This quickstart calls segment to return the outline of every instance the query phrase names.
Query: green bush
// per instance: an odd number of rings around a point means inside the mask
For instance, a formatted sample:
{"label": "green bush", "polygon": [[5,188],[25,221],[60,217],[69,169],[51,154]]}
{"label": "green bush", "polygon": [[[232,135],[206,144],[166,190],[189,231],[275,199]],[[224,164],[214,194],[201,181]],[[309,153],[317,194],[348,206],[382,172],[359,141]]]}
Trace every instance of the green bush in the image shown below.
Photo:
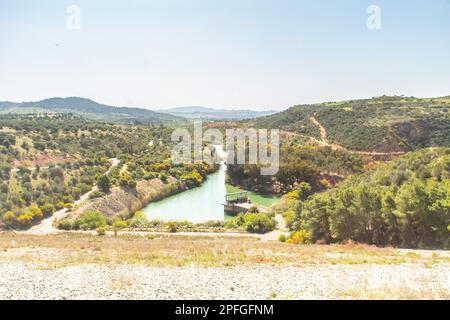
{"label": "green bush", "polygon": [[148,228],[150,224],[147,218],[143,212],[141,211],[137,211],[132,219],[130,219],[129,224],[130,227],[133,228]]}
{"label": "green bush", "polygon": [[275,225],[274,221],[269,218],[266,214],[260,213],[249,213],[244,216],[245,223],[244,224],[246,230],[251,233],[256,233],[261,234],[266,233],[273,230]]}
{"label": "green bush", "polygon": [[57,221],[55,226],[57,229],[64,230],[71,230],[73,227],[73,223],[68,219],[63,219],[58,221]]}
{"label": "green bush", "polygon": [[105,217],[102,213],[94,211],[87,211],[79,216],[75,221],[74,225],[76,229],[91,230],[107,225],[107,221]]}
{"label": "green bush", "polygon": [[113,226],[114,234],[117,235],[117,232],[122,229],[127,228],[128,224],[127,221],[124,221],[120,220],[115,222],[114,222]]}
{"label": "green bush", "polygon": [[114,221],[113,228],[118,229],[123,229],[127,227],[128,225],[127,221],[119,220],[115,222]]}
{"label": "green bush", "polygon": [[167,225],[169,232],[173,233],[177,232],[178,228],[178,223],[171,221],[173,222],[168,222]]}
{"label": "green bush", "polygon": [[103,227],[100,227],[96,228],[96,231],[97,235],[102,236],[106,235],[106,229]]}
{"label": "green bush", "polygon": [[45,203],[44,205],[40,207],[41,210],[44,215],[44,216],[48,216],[52,215],[55,211],[55,209],[54,205],[49,203]]}
{"label": "green bush", "polygon": [[89,199],[91,199],[100,198],[105,196],[105,193],[100,191],[96,191],[98,190],[91,192],[89,195]]}
{"label": "green bush", "polygon": [[64,208],[64,202],[61,201],[57,203],[55,207],[56,207],[57,210],[60,210]]}

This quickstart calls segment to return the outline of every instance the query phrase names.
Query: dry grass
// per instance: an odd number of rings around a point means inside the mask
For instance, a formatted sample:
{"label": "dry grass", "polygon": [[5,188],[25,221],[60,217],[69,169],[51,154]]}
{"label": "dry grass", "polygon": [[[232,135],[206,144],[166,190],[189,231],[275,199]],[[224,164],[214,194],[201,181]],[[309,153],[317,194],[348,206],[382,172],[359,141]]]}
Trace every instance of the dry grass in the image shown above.
{"label": "dry grass", "polygon": [[298,266],[320,264],[397,264],[408,263],[429,266],[445,263],[450,263],[450,256],[448,252],[398,250],[393,248],[379,248],[371,246],[355,244],[341,245],[297,245],[275,242],[263,242],[254,238],[212,237],[159,236],[151,237],[125,235],[101,237],[87,234],[65,233],[53,235],[42,236],[8,233],[0,233],[0,261],[22,261],[35,263],[39,268],[55,268],[67,266],[92,263],[97,264],[118,264],[122,263],[139,264],[154,266],[183,266],[192,264],[206,266],[227,266],[260,264],[273,265],[293,265]]}
{"label": "dry grass", "polygon": [[343,299],[372,300],[440,300],[438,299],[446,300],[450,300],[450,291],[443,289],[439,289],[435,290],[429,289],[423,290],[425,289],[413,289],[406,287],[399,288],[385,288],[366,290],[356,290],[346,291],[342,292],[339,296]]}

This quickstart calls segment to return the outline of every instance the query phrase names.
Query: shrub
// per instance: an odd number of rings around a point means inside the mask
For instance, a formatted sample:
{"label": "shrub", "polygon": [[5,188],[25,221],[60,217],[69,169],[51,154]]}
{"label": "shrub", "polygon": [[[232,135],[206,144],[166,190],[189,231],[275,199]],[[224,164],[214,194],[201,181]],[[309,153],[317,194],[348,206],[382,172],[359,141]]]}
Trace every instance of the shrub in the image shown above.
{"label": "shrub", "polygon": [[282,233],[282,235],[281,233],[278,239],[280,242],[286,242],[287,239],[286,238],[285,234]]}
{"label": "shrub", "polygon": [[160,173],[159,175],[159,179],[164,182],[166,182],[168,179],[168,175],[164,173]]}
{"label": "shrub", "polygon": [[156,219],[152,220],[149,223],[150,226],[155,227],[159,226],[163,224],[164,224],[164,222],[160,220]]}
{"label": "shrub", "polygon": [[57,221],[55,225],[56,228],[62,230],[71,230],[73,227],[73,223],[68,219],[63,219],[58,221]]}
{"label": "shrub", "polygon": [[44,205],[40,207],[41,210],[44,215],[44,216],[48,216],[52,215],[55,211],[55,209],[54,205],[49,203],[45,203]]}
{"label": "shrub", "polygon": [[127,221],[119,220],[115,222],[114,221],[113,228],[119,229],[123,229],[127,227],[128,225]]}
{"label": "shrub", "polygon": [[114,234],[117,235],[117,232],[122,229],[126,228],[128,225],[129,224],[125,221],[119,220],[115,222],[114,222],[113,226]]}
{"label": "shrub", "polygon": [[150,180],[156,178],[157,176],[155,173],[151,172],[150,173],[146,173],[144,176],[145,181],[146,180]]}
{"label": "shrub", "polygon": [[122,173],[119,179],[119,185],[123,187],[130,188],[135,188],[136,186],[136,181],[127,173]]}
{"label": "shrub", "polygon": [[76,228],[80,228],[84,230],[92,230],[101,227],[105,226],[107,223],[105,216],[102,213],[94,211],[87,211],[79,216],[76,220],[74,224]]}
{"label": "shrub", "polygon": [[30,212],[23,214],[16,218],[17,224],[22,228],[28,228],[31,224],[33,220],[33,217],[31,212]]}
{"label": "shrub", "polygon": [[257,206],[253,205],[253,206],[249,208],[248,213],[259,213],[259,210]]}
{"label": "shrub", "polygon": [[311,237],[310,233],[305,230],[301,230],[297,232],[296,232],[291,235],[287,241],[287,243],[296,244],[310,244],[311,242]]}
{"label": "shrub", "polygon": [[226,222],[224,226],[225,228],[230,229],[235,229],[239,227],[236,222],[236,217],[235,219],[231,219],[227,221]]}
{"label": "shrub", "polygon": [[270,231],[274,229],[274,225],[275,225],[274,221],[269,218],[266,214],[260,213],[249,213],[244,216],[245,224],[244,222],[245,228],[246,230],[251,233],[257,233],[262,234]]}
{"label": "shrub", "polygon": [[8,224],[13,225],[15,222],[16,224],[16,215],[11,211],[7,211],[3,216],[2,218],[3,222],[4,222]]}
{"label": "shrub", "polygon": [[129,222],[129,226],[132,228],[146,228],[149,226],[149,222],[147,218],[143,212],[141,211],[137,211],[134,216]]}
{"label": "shrub", "polygon": [[311,186],[310,184],[306,182],[303,182],[299,184],[298,189],[298,194],[299,200],[306,200],[311,194]]}
{"label": "shrub", "polygon": [[100,198],[105,196],[105,193],[96,190],[92,192],[89,195],[89,199],[91,199]]}
{"label": "shrub", "polygon": [[100,227],[96,228],[96,231],[97,235],[102,236],[106,235],[106,229],[103,227]]}
{"label": "shrub", "polygon": [[57,210],[60,210],[64,208],[64,202],[58,202],[55,207],[56,207]]}
{"label": "shrub", "polygon": [[299,194],[299,190],[294,190],[292,191],[287,194],[287,198],[291,200],[298,200],[300,198]]}
{"label": "shrub", "polygon": [[216,228],[222,227],[226,224],[222,221],[218,220],[210,220],[212,221],[208,221],[203,224],[207,227],[214,228]]}
{"label": "shrub", "polygon": [[81,188],[75,187],[73,188],[72,189],[72,195],[73,199],[78,200],[80,197],[82,192]]}
{"label": "shrub", "polygon": [[169,232],[173,233],[177,232],[178,228],[178,224],[177,223],[172,221],[173,222],[168,222],[167,225]]}
{"label": "shrub", "polygon": [[39,220],[43,218],[43,214],[40,208],[36,206],[30,206],[28,209],[32,216],[33,220]]}
{"label": "shrub", "polygon": [[63,200],[65,204],[72,203],[73,203],[74,200],[72,196],[70,195],[66,195],[68,196],[64,196],[63,199]]}
{"label": "shrub", "polygon": [[297,189],[292,191],[287,194],[288,199],[293,200],[306,200],[311,194],[311,186],[310,184],[306,182],[303,182],[299,184]]}

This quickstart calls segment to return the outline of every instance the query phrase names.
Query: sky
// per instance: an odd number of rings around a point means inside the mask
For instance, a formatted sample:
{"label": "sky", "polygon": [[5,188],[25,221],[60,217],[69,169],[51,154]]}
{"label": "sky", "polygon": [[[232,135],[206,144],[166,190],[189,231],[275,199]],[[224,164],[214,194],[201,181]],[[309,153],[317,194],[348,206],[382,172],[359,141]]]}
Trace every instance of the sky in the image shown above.
{"label": "sky", "polygon": [[[298,104],[371,97],[386,94],[426,97],[450,95],[450,0],[252,0],[129,0],[125,1],[83,0],[59,1],[0,0],[0,101],[33,101],[51,97],[81,96],[115,106],[136,106],[157,109],[179,106],[199,106],[279,110]],[[380,15],[374,16],[374,11],[366,12],[372,4],[379,8]]]}

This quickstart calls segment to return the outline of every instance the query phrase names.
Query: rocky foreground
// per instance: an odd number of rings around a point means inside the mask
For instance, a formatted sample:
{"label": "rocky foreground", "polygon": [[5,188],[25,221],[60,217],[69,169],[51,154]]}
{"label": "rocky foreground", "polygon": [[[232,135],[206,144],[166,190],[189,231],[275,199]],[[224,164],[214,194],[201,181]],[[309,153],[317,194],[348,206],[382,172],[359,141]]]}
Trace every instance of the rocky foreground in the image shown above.
{"label": "rocky foreground", "polygon": [[135,265],[109,265],[93,264],[44,269],[31,263],[23,262],[8,262],[2,261],[0,265],[0,299],[361,299],[450,299],[450,265],[425,266],[404,264],[398,265],[315,265],[300,267],[289,266],[213,267],[197,267],[193,266],[173,267],[154,267]]}

